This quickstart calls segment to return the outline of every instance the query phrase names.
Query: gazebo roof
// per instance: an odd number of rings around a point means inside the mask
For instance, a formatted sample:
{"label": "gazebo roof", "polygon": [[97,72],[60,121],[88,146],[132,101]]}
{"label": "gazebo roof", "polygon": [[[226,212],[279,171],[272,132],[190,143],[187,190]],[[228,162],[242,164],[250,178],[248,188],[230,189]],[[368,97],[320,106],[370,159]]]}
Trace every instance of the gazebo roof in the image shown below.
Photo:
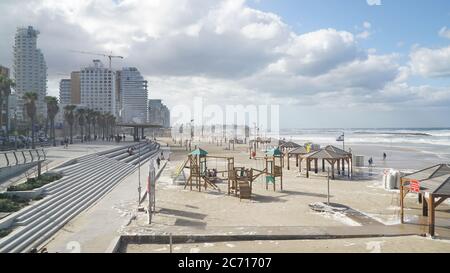
{"label": "gazebo roof", "polygon": [[438,165],[432,166],[405,176],[404,175],[403,179],[410,180],[416,180],[420,181],[421,191],[429,192],[434,194],[450,196],[450,164],[440,164]]}
{"label": "gazebo roof", "polygon": [[305,147],[301,146],[299,147],[294,149],[290,151],[289,150],[289,154],[307,154],[307,151]]}
{"label": "gazebo roof", "polygon": [[268,150],[266,153],[266,155],[271,156],[281,156],[282,154],[282,153],[279,148],[275,148]]}
{"label": "gazebo roof", "polygon": [[346,156],[351,156],[351,153],[347,152],[344,150],[336,147],[332,145],[329,145],[324,148],[324,149],[328,151],[331,151],[338,154]]}
{"label": "gazebo roof", "polygon": [[286,141],[288,142],[285,142],[281,144],[280,143],[280,147],[285,148],[297,148],[302,146],[296,143],[291,141]]}
{"label": "gazebo roof", "polygon": [[305,158],[314,159],[341,159],[349,157],[347,155],[339,154],[331,150],[328,150],[324,148],[320,149],[321,150],[311,152],[302,156]]}
{"label": "gazebo roof", "polygon": [[202,156],[206,156],[208,153],[208,152],[200,148],[197,148],[197,149],[191,152],[190,155]]}

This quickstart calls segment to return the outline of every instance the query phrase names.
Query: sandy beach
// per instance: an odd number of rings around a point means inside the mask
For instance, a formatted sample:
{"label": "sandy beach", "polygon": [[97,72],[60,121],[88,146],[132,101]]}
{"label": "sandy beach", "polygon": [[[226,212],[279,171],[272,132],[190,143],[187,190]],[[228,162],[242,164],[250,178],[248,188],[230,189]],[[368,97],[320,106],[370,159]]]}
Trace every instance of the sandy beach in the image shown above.
{"label": "sandy beach", "polygon": [[[220,234],[229,233],[264,234],[269,240],[228,242],[232,247],[223,242],[209,244],[193,243],[177,245],[179,252],[189,252],[193,249],[198,252],[238,252],[253,251],[257,252],[274,251],[274,245],[281,252],[370,252],[374,250],[366,247],[373,241],[384,241],[380,252],[450,252],[450,220],[449,216],[450,206],[444,203],[436,209],[437,240],[418,236],[407,236],[414,234],[425,234],[427,230],[427,218],[421,216],[421,207],[417,200],[417,196],[412,193],[407,196],[405,215],[406,224],[400,225],[399,195],[397,190],[388,191],[383,189],[380,175],[364,175],[365,169],[359,170],[363,175],[350,179],[346,176],[340,176],[330,182],[330,202],[348,207],[345,213],[323,213],[312,211],[308,204],[327,201],[327,179],[320,173],[308,179],[295,168],[295,160],[291,158],[291,170],[283,169],[283,191],[278,181],[274,192],[271,185],[267,191],[262,177],[253,183],[253,195],[251,200],[241,200],[233,195],[227,196],[227,182],[218,183],[219,190],[210,189],[200,191],[184,189],[184,181],[181,176],[173,183],[173,173],[187,156],[186,148],[174,145],[171,139],[163,139],[162,143],[169,143],[171,151],[170,159],[157,184],[156,195],[156,210],[151,225],[147,225],[147,213],[140,213],[123,231],[124,235],[144,235],[177,234],[198,235],[215,233]],[[348,231],[342,233],[349,236],[367,236],[371,234],[378,237],[385,232],[400,235],[383,238],[353,238],[326,240],[270,240],[270,232],[286,232],[295,233],[294,229],[311,230],[311,235],[323,233],[331,234],[336,229],[346,230],[348,226]],[[228,150],[227,147],[205,141],[191,146],[198,145],[212,156],[234,156],[236,166],[244,166],[248,168],[263,169],[263,162],[259,160],[249,159],[247,144],[235,145],[235,150]],[[150,244],[140,245],[130,244],[121,251],[130,252],[161,252],[165,246],[160,244]],[[392,154],[383,167],[388,168],[396,164],[396,153],[415,151],[400,149],[391,149]],[[225,169],[224,161],[211,159],[207,163],[209,168]],[[361,152],[364,146],[353,148]],[[293,231],[281,231],[290,227]],[[365,151],[371,153],[373,147]],[[230,232],[230,228],[238,229]]]}

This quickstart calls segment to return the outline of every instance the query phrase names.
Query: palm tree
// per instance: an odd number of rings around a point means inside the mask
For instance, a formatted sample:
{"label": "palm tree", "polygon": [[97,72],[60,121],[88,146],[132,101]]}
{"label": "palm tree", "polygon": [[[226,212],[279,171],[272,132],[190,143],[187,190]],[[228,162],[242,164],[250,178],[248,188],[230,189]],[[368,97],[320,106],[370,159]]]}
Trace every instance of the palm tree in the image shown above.
{"label": "palm tree", "polygon": [[70,144],[73,144],[73,127],[75,119],[74,111],[76,108],[76,106],[74,105],[68,105],[64,107],[64,115],[65,121],[69,124],[70,130]]}
{"label": "palm tree", "polygon": [[8,99],[11,93],[11,88],[15,86],[15,85],[14,81],[3,75],[0,75],[0,129],[3,125],[3,117],[2,112],[3,114],[3,106],[5,103],[6,117],[6,128],[5,133],[7,137],[9,134],[9,130],[8,117],[9,113],[8,112],[9,108]]}
{"label": "palm tree", "polygon": [[86,121],[88,128],[88,138],[90,141],[91,137],[91,125],[95,115],[95,111],[92,109],[87,109],[86,112]]}
{"label": "palm tree", "polygon": [[93,112],[92,121],[93,129],[94,139],[96,135],[96,124],[98,123],[100,115],[100,112],[96,111]]}
{"label": "palm tree", "polygon": [[26,92],[23,97],[25,104],[24,104],[27,114],[31,121],[32,142],[32,149],[35,149],[35,130],[34,130],[36,118],[36,102],[38,98],[38,97],[37,93],[33,92]]}
{"label": "palm tree", "polygon": [[50,134],[53,140],[53,146],[57,146],[56,145],[55,128],[54,123],[56,115],[57,114],[59,110],[58,101],[56,97],[48,96],[45,97],[45,98],[47,105],[47,114],[48,118],[50,121],[50,130],[51,130]]}
{"label": "palm tree", "polygon": [[84,109],[77,109],[76,114],[78,121],[78,123],[80,127],[81,141],[83,144],[84,140],[84,128],[85,124],[86,110]]}
{"label": "palm tree", "polygon": [[[104,140],[105,134],[105,118],[104,114],[103,114],[99,112],[97,118],[97,122],[101,130],[102,138],[102,140]],[[100,137],[100,132],[99,134],[99,139]]]}
{"label": "palm tree", "polygon": [[110,136],[114,134],[114,130],[116,121],[116,117],[114,117],[111,113],[107,113],[106,116],[106,129],[108,136]]}

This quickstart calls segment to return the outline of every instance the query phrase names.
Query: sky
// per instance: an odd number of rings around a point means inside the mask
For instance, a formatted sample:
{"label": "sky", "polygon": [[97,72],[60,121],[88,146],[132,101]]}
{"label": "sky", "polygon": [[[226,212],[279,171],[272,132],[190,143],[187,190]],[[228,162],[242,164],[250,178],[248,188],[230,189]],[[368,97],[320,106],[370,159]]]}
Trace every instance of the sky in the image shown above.
{"label": "sky", "polygon": [[0,10],[8,12],[0,17],[0,65],[12,66],[14,34],[18,26],[32,25],[40,31],[38,46],[44,53],[48,68],[48,94],[58,96],[58,81],[69,73],[89,64],[94,56],[78,54],[72,51],[110,52],[124,56],[124,60],[113,60],[113,67],[137,67],[148,80],[150,98],[162,98],[171,108],[181,104],[189,104],[194,97],[202,97],[206,104],[231,105],[255,105],[280,104],[281,128],[296,128],[330,127],[335,128],[386,127],[450,127],[450,10],[450,1],[442,0],[175,0],[65,0],[0,0]]}

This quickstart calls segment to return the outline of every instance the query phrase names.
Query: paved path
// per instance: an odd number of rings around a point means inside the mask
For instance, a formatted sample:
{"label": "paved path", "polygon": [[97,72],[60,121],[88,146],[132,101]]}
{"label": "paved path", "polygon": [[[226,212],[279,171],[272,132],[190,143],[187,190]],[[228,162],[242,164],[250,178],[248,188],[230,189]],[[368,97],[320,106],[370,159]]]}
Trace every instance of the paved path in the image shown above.
{"label": "paved path", "polygon": [[[106,251],[115,237],[121,234],[122,230],[130,221],[137,209],[138,197],[139,171],[137,170],[122,181],[110,192],[97,203],[76,217],[69,222],[61,229],[48,241],[41,246],[46,248],[50,252],[57,252],[62,253],[75,252],[101,253]],[[145,191],[148,173],[149,161],[141,166],[140,177],[142,191]],[[162,162],[161,167],[165,166]]]}

